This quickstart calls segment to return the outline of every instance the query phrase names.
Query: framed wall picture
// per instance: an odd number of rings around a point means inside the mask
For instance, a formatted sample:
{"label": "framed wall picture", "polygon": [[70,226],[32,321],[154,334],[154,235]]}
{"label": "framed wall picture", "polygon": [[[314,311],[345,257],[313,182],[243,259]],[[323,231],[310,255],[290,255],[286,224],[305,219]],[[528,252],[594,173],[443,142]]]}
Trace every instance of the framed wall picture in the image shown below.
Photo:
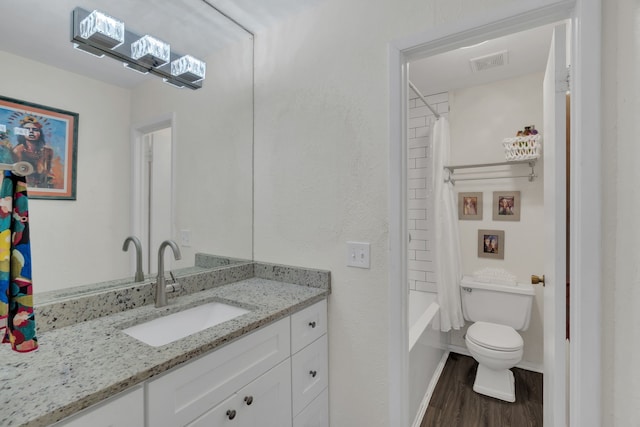
{"label": "framed wall picture", "polygon": [[520,191],[508,191],[504,192],[493,192],[493,221],[520,221]]}
{"label": "framed wall picture", "polygon": [[483,258],[504,259],[505,241],[505,234],[503,230],[488,230],[480,229],[478,232],[478,257]]}
{"label": "framed wall picture", "polygon": [[459,220],[481,220],[483,216],[483,203],[482,192],[460,192],[458,195],[458,216]]}
{"label": "framed wall picture", "polygon": [[26,177],[29,198],[38,199],[51,199],[76,200],[76,173],[78,126],[79,114],[71,112],[15,99],[0,96],[0,163],[29,162],[35,171]]}

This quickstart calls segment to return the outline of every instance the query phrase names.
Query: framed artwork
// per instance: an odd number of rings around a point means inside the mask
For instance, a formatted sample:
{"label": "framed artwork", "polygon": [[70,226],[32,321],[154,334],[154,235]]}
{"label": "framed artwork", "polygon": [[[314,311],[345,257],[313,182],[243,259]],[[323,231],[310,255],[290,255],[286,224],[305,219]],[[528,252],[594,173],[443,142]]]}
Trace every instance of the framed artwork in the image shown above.
{"label": "framed artwork", "polygon": [[76,200],[76,183],[77,143],[79,114],[15,99],[0,96],[0,163],[29,162],[35,170],[26,179],[29,197],[35,199],[51,199]]}
{"label": "framed artwork", "polygon": [[493,192],[493,221],[520,221],[520,191],[508,191],[504,192]]}
{"label": "framed artwork", "polygon": [[505,241],[505,234],[503,230],[486,230],[480,229],[478,232],[478,257],[483,258],[504,259]]}
{"label": "framed artwork", "polygon": [[481,220],[483,216],[483,200],[481,192],[460,192],[458,195],[458,218],[461,220]]}

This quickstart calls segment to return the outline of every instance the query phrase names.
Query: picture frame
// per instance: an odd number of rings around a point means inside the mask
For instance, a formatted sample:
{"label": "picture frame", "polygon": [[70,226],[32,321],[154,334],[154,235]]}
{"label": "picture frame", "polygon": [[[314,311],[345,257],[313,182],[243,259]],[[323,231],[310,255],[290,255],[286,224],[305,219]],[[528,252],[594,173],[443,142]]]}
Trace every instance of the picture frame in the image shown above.
{"label": "picture frame", "polygon": [[28,194],[31,199],[76,200],[76,178],[79,114],[56,108],[7,97],[0,96],[0,163],[10,163],[25,161],[34,166],[34,172],[26,176]]}
{"label": "picture frame", "polygon": [[504,230],[496,230],[478,229],[478,257],[483,258],[499,259],[503,261],[505,252],[505,234]]}
{"label": "picture frame", "polygon": [[483,192],[458,192],[458,220],[482,220],[483,216]]}
{"label": "picture frame", "polygon": [[493,192],[493,221],[520,221],[521,206],[520,199],[520,191],[503,191],[499,192]]}

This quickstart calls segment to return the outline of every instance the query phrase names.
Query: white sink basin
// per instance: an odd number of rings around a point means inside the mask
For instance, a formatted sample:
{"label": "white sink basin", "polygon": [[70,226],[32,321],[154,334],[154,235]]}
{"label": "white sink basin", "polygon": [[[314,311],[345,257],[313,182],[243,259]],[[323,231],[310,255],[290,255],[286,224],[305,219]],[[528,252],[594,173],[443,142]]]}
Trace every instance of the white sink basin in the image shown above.
{"label": "white sink basin", "polygon": [[161,346],[219,324],[232,319],[248,312],[249,310],[217,302],[212,302],[148,321],[123,330],[123,332],[149,345],[156,347]]}

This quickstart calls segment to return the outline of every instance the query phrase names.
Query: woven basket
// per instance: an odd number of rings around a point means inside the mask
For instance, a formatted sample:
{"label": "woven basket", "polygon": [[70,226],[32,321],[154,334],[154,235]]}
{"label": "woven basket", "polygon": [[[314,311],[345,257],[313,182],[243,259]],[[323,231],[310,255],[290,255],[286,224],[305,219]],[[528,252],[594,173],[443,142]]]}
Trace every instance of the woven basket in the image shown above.
{"label": "woven basket", "polygon": [[507,138],[503,140],[503,145],[505,152],[506,161],[512,161],[536,159],[540,157],[542,148],[541,143],[541,137],[540,133],[535,135],[530,135]]}

